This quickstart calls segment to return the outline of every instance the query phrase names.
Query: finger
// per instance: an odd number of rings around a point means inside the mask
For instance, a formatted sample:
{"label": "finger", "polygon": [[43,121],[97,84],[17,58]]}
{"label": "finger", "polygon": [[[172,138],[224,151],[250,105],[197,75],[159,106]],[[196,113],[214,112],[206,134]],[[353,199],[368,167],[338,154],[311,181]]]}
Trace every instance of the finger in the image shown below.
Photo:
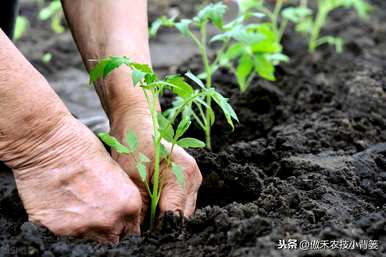
{"label": "finger", "polygon": [[169,168],[163,168],[161,172],[161,182],[163,185],[159,202],[159,208],[161,216],[167,211],[171,211],[176,214],[184,211],[186,202],[186,194],[182,187],[178,183],[175,176]]}
{"label": "finger", "polygon": [[140,225],[142,221],[142,219],[140,216],[136,216],[138,217],[134,220],[130,220],[130,218],[125,225],[125,226],[120,236],[120,238],[121,240],[127,236],[130,235],[140,235],[141,232]]}
{"label": "finger", "polygon": [[189,194],[187,198],[184,212],[184,216],[188,218],[189,218],[194,214],[196,207],[197,196],[197,192],[194,193],[190,194]]}

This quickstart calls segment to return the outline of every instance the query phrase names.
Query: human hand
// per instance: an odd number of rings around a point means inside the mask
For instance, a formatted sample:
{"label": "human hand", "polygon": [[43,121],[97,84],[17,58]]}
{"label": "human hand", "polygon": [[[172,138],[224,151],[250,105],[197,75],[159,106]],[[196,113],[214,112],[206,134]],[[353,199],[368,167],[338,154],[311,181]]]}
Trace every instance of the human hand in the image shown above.
{"label": "human hand", "polygon": [[[166,167],[166,163],[161,161],[160,172],[160,182],[163,186],[161,193],[159,204],[159,210],[161,215],[167,211],[172,211],[176,213],[182,213],[185,217],[189,217],[193,214],[195,209],[198,190],[202,182],[202,176],[194,158],[179,146],[175,146],[172,153],[171,160],[180,166],[184,170],[185,180],[185,185],[183,189],[178,182],[174,174],[169,167]],[[153,132],[152,121],[146,107],[137,106],[131,109],[122,110],[114,115],[117,119],[112,119],[111,126],[111,135],[115,137],[121,142],[125,142],[125,136],[127,132],[131,130],[137,135],[138,141],[138,146],[137,151],[143,153],[153,161],[154,156],[153,141]],[[128,155],[123,155],[113,151],[112,156],[126,172],[139,189],[142,199],[142,210],[141,219],[143,220],[149,206],[149,197],[148,192],[138,173],[134,159]],[[148,165],[147,170],[148,185],[151,185],[151,180],[153,173],[152,165]],[[166,148],[171,147],[168,144],[164,144]]]}

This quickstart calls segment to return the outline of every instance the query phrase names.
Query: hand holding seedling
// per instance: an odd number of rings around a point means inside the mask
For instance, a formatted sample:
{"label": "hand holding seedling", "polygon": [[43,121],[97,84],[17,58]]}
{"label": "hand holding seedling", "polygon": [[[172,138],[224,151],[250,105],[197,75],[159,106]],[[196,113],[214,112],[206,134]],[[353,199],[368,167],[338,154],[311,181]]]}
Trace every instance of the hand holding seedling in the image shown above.
{"label": "hand holding seedling", "polygon": [[[196,194],[201,181],[201,176],[193,158],[173,142],[167,144],[154,129],[154,124],[160,124],[163,120],[157,121],[157,104],[155,94],[145,97],[141,88],[130,85],[131,75],[124,69],[116,70],[107,80],[99,80],[96,87],[103,106],[110,120],[113,135],[121,139],[128,134],[121,132],[129,129],[136,132],[138,145],[134,154],[138,159],[133,162],[130,156],[119,156],[114,152],[114,158],[121,164],[125,171],[111,157],[96,136],[82,124],[74,118],[42,76],[29,64],[4,33],[0,30],[0,160],[12,169],[15,176],[17,187],[30,221],[45,226],[57,235],[86,237],[103,242],[117,242],[126,235],[140,232],[141,214],[142,206],[148,206],[147,197],[143,195],[144,181],[152,179],[158,187],[152,194],[152,214],[155,219],[158,203],[160,212],[168,210],[181,211],[187,216],[192,214],[195,206]],[[108,55],[127,55],[143,64],[150,61],[147,37],[146,2],[142,0],[92,1],[81,1],[63,0],[65,12],[87,68],[95,66],[95,60]],[[202,146],[198,140],[181,138],[175,134],[173,138],[182,146]],[[172,84],[184,83],[179,77],[169,77],[166,82]],[[185,122],[178,132],[186,131],[189,124]],[[157,144],[148,144],[155,138]],[[152,168],[149,163],[154,163],[157,167]],[[138,74],[133,74],[133,78],[138,79]],[[142,180],[138,182],[138,173]],[[152,107],[149,113],[149,102]]]}
{"label": "hand holding seedling", "polygon": [[[166,161],[161,161],[161,165],[159,169],[161,173],[160,178],[160,183],[165,185],[159,199],[159,210],[161,214],[168,210],[177,212],[181,211],[184,216],[189,217],[192,215],[195,209],[197,191],[202,181],[201,174],[195,161],[188,153],[179,146],[175,146],[171,157],[171,161],[178,164],[184,172],[185,180],[185,188],[181,187],[171,169],[166,165]],[[136,152],[141,153],[150,159],[145,163],[148,183],[150,184],[150,178],[154,177],[154,172],[153,165],[155,156],[153,142],[153,126],[150,113],[143,109],[136,108],[136,110],[124,111],[117,120],[111,124],[111,135],[118,139],[119,142],[126,142],[126,138],[128,131],[136,135],[137,141]],[[142,207],[141,220],[143,220],[150,207],[150,197],[147,189],[137,169],[139,155],[137,162],[131,155],[119,154],[115,149],[111,155],[129,175],[132,180],[138,187],[142,197]],[[166,148],[170,149],[170,143],[163,143]]]}
{"label": "hand holding seedling", "polygon": [[[143,214],[150,208],[153,222],[158,216],[158,211],[180,211],[186,216],[190,216],[193,212],[195,205],[197,191],[201,181],[201,175],[193,158],[176,145],[166,159],[161,153],[159,131],[154,127],[158,125],[157,109],[159,110],[158,100],[159,88],[155,80],[148,84],[149,88],[148,95],[144,94],[143,88],[136,84],[143,81],[146,74],[146,81],[155,79],[155,75],[146,64],[150,64],[150,58],[148,38],[146,1],[141,0],[129,1],[120,0],[116,1],[69,1],[63,1],[66,14],[84,60],[88,69],[93,71],[91,75],[102,104],[110,120],[111,128],[110,136],[115,137],[118,142],[127,146],[127,132],[132,131],[136,138],[136,150],[129,152],[125,149],[119,153],[113,146],[113,159],[117,161],[139,188],[142,196]],[[175,174],[176,170],[185,175],[186,179],[182,188],[178,182]],[[171,77],[164,81],[169,84],[182,82],[178,77]],[[113,58],[109,60],[103,58],[116,55],[127,56],[131,58]],[[88,13],[99,18],[90,23],[90,17],[83,14]],[[137,72],[132,72],[134,64]],[[152,201],[149,207],[149,194]],[[156,183],[150,183],[151,178]],[[148,186],[143,182],[148,180]],[[148,188],[152,190],[150,196]],[[163,146],[167,149],[167,143]],[[131,62],[131,59],[138,63]],[[142,173],[138,173],[139,168]]]}

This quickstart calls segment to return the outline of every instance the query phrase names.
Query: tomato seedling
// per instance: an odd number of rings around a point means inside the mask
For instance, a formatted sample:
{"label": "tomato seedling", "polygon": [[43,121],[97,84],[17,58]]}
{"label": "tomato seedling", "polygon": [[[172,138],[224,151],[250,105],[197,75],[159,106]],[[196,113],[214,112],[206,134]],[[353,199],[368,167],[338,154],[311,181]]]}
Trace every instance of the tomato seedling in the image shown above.
{"label": "tomato seedling", "polygon": [[[305,35],[308,39],[308,49],[312,54],[320,45],[326,44],[333,45],[338,53],[342,52],[344,42],[342,38],[328,35],[326,36],[320,36],[321,31],[328,21],[329,15],[335,10],[342,8],[354,8],[360,18],[367,19],[371,6],[364,0],[316,0],[317,7],[315,13],[308,6],[308,0],[303,0],[300,7],[292,9],[295,13],[291,13],[291,8],[287,13],[283,12],[283,16],[296,24],[296,30]],[[297,10],[301,15],[296,15]]]}
{"label": "tomato seedling", "polygon": [[[274,72],[275,66],[281,61],[287,60],[287,57],[281,53],[282,49],[276,33],[269,24],[263,23],[247,23],[252,19],[261,17],[262,13],[256,13],[250,12],[250,8],[246,8],[241,11],[239,16],[225,25],[224,18],[227,8],[223,3],[207,4],[196,16],[191,19],[184,19],[177,21],[175,17],[170,18],[162,17],[155,21],[151,28],[150,33],[153,37],[162,26],[175,28],[183,35],[190,38],[195,44],[199,50],[204,70],[198,77],[205,80],[205,86],[208,90],[213,87],[213,75],[218,69],[222,67],[231,71],[235,76],[242,92],[246,90],[256,74],[268,80],[275,80]],[[205,133],[206,137],[206,144],[209,149],[211,148],[211,108],[207,108],[207,111],[204,115],[198,106],[199,115],[194,115],[194,120],[198,123]],[[211,43],[215,43],[221,45],[216,52],[216,58],[210,58],[208,54],[208,48]],[[217,34],[210,38],[208,34],[208,24],[217,28]],[[211,107],[211,98],[207,96],[206,103],[207,107]],[[196,34],[194,30],[200,31]]]}
{"label": "tomato seedling", "polygon": [[[192,114],[192,104],[201,106],[203,113],[206,109],[210,115],[210,122],[214,123],[214,111],[202,99],[213,99],[224,113],[230,123],[233,127],[232,119],[237,120],[237,116],[228,102],[222,95],[212,88],[206,88],[203,84],[196,76],[191,73],[185,75],[198,84],[199,89],[195,90],[186,82],[184,78],[178,75],[168,76],[161,80],[157,76],[148,65],[136,63],[125,57],[111,57],[99,61],[90,72],[90,82],[93,83],[100,78],[104,79],[115,69],[124,64],[131,69],[132,84],[141,88],[148,104],[151,115],[153,126],[153,138],[154,156],[147,156],[138,150],[138,139],[134,132],[128,131],[126,135],[126,142],[120,142],[114,137],[106,133],[100,133],[99,136],[103,142],[120,154],[125,154],[131,156],[136,163],[136,167],[142,181],[145,185],[151,200],[150,207],[150,227],[153,227],[158,203],[163,186],[160,177],[160,163],[162,162],[171,169],[183,189],[185,180],[183,170],[177,163],[173,163],[171,159],[174,147],[177,145],[183,148],[194,148],[205,147],[205,143],[197,139],[183,136],[190,127]],[[168,111],[168,115],[164,115],[157,111],[157,104],[158,98],[165,90],[169,90],[178,96],[179,101],[175,102],[173,108]],[[153,166],[153,174],[151,182],[146,170]],[[168,147],[163,146],[165,142],[168,142]],[[148,164],[153,161],[153,165]]]}

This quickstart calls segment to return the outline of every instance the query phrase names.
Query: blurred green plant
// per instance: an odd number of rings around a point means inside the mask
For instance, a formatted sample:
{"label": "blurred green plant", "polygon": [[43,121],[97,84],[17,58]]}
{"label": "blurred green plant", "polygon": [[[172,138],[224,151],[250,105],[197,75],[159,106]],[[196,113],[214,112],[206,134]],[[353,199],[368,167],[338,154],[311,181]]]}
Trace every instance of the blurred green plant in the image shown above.
{"label": "blurred green plant", "polygon": [[[324,36],[320,36],[321,31],[328,21],[330,14],[335,10],[342,8],[353,8],[361,19],[368,19],[371,6],[364,0],[317,0],[317,9],[313,12],[311,8],[308,8],[308,1],[304,1],[300,7],[292,9],[283,10],[283,17],[284,17],[296,24],[296,30],[306,36],[308,40],[308,49],[312,54],[320,45],[327,44],[334,46],[337,52],[342,52],[344,42],[342,38],[335,36],[328,35]],[[297,10],[302,15],[296,15]]]}
{"label": "blurred green plant", "polygon": [[272,25],[273,29],[277,32],[280,41],[289,23],[295,24],[296,31],[302,33],[308,39],[308,50],[312,53],[320,46],[324,44],[333,45],[338,53],[343,51],[343,39],[339,37],[327,35],[328,36],[320,36],[321,31],[328,21],[329,15],[335,10],[342,8],[354,8],[360,18],[367,19],[371,6],[364,0],[317,0],[312,2],[315,8],[310,8],[308,0],[299,0],[296,5],[288,6],[284,6],[285,0],[276,0],[272,10],[266,0],[237,0],[238,3],[241,10],[246,9],[254,9],[259,12],[264,13]]}
{"label": "blurred green plant", "polygon": [[14,38],[16,41],[22,38],[25,34],[28,29],[29,25],[29,23],[28,19],[24,16],[18,16],[16,19],[15,29],[14,34]]}
{"label": "blurred green plant", "polygon": [[[64,15],[61,4],[60,0],[53,0],[46,6],[41,8],[37,17],[41,20],[45,21],[50,20],[51,28],[54,32],[58,33],[62,33],[66,30],[65,29],[62,24],[62,21],[64,17]],[[42,1],[38,0],[38,4],[42,7]]]}

